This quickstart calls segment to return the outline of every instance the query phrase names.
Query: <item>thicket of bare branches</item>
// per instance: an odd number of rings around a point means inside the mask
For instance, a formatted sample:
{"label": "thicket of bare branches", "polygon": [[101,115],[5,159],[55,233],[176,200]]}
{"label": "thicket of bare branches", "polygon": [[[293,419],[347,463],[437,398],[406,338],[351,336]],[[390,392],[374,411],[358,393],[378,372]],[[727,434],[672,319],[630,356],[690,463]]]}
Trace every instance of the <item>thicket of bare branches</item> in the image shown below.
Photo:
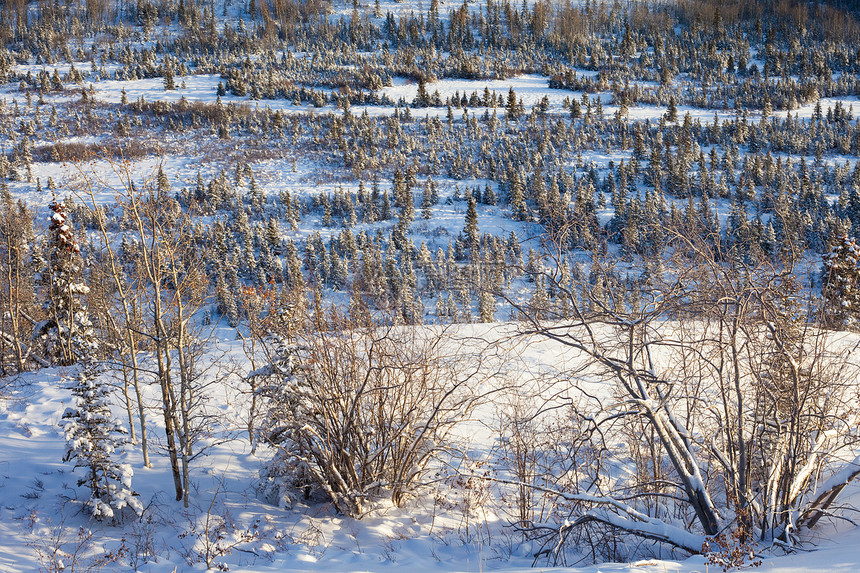
{"label": "thicket of bare branches", "polygon": [[571,545],[597,559],[625,557],[644,539],[687,552],[729,555],[735,564],[751,557],[757,545],[790,548],[807,538],[808,530],[835,511],[838,494],[860,473],[860,458],[856,457],[858,410],[856,349],[845,336],[822,328],[817,308],[791,264],[770,259],[752,260],[731,249],[721,250],[719,238],[699,240],[677,233],[666,244],[663,269],[640,277],[641,296],[633,297],[619,282],[614,260],[595,257],[590,273],[560,271],[561,257],[544,267],[543,278],[557,297],[522,307],[523,333],[548,338],[564,347],[579,366],[558,380],[567,396],[567,433],[557,437],[587,463],[563,462],[541,473],[513,471],[520,492],[524,482],[554,504],[550,522],[531,524],[528,513],[521,511],[521,526],[544,543],[538,554],[562,563]]}
{"label": "thicket of bare branches", "polygon": [[[397,506],[403,503],[423,483],[429,462],[449,445],[447,438],[455,425],[464,421],[492,388],[484,384],[492,375],[481,355],[471,352],[444,327],[421,329],[401,326],[357,325],[337,316],[311,329],[299,329],[287,336],[268,339],[271,362],[251,375],[262,379],[261,390],[268,402],[263,438],[278,449],[267,475],[274,485],[283,484],[296,491],[304,488],[307,496],[319,491],[342,512],[361,517],[373,499],[386,494]],[[290,494],[284,489],[275,495]]]}

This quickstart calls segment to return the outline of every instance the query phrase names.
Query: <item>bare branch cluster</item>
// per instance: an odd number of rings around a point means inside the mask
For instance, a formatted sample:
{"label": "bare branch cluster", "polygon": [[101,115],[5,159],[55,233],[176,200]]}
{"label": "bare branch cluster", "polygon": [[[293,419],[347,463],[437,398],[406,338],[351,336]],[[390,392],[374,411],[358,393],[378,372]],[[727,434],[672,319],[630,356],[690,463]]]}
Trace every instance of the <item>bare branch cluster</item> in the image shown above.
{"label": "bare branch cluster", "polygon": [[541,491],[554,500],[556,523],[532,523],[528,511],[520,510],[520,523],[546,544],[539,553],[561,563],[568,544],[589,546],[607,556],[605,533],[651,540],[692,553],[708,552],[707,542],[729,555],[739,553],[725,543],[746,547],[759,543],[789,547],[805,540],[806,532],[830,513],[838,495],[860,472],[857,431],[857,365],[849,337],[823,329],[814,305],[790,264],[750,262],[731,250],[719,251],[719,241],[701,241],[677,234],[666,244],[664,271],[648,277],[649,287],[633,306],[618,289],[602,288],[613,276],[613,260],[594,258],[590,277],[581,272],[563,273],[571,279],[559,282],[558,263],[542,276],[559,296],[538,308],[522,305],[523,333],[548,338],[578,358],[579,368],[563,375],[560,381],[577,400],[569,400],[565,411],[570,429],[564,440],[579,446],[574,459],[592,458],[577,467],[571,459],[535,476],[533,459],[527,467],[515,440],[508,450],[514,454],[515,487]]}
{"label": "bare branch cluster", "polygon": [[400,506],[422,483],[429,461],[446,447],[446,439],[454,426],[467,418],[488,391],[480,386],[490,375],[479,355],[470,355],[451,333],[442,328],[422,329],[398,326],[357,326],[337,316],[326,323],[324,329],[296,332],[290,337],[271,341],[281,346],[271,354],[277,358],[253,375],[266,377],[261,390],[268,400],[267,421],[262,429],[265,439],[279,450],[267,473],[270,480],[286,479],[290,488],[304,488],[307,496],[317,492],[332,500],[339,511],[361,517],[373,499],[386,492],[394,503]]}

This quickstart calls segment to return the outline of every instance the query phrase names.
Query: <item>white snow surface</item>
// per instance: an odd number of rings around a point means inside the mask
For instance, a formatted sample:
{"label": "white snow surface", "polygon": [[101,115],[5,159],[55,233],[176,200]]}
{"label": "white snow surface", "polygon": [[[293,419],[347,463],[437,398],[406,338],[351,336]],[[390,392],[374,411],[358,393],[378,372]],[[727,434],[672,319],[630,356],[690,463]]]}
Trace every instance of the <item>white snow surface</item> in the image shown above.
{"label": "white snow surface", "polygon": [[[192,563],[195,550],[202,549],[201,532],[209,513],[210,525],[226,514],[237,530],[258,527],[260,539],[239,545],[233,553],[214,559],[235,571],[260,572],[289,571],[400,571],[406,568],[415,573],[498,571],[509,573],[536,571],[696,573],[719,570],[699,556],[681,560],[646,559],[630,563],[590,565],[579,568],[531,568],[531,548],[506,526],[507,516],[488,502],[473,521],[465,520],[463,512],[436,504],[428,493],[397,509],[384,501],[361,521],[336,515],[328,505],[297,505],[291,509],[280,509],[258,499],[254,485],[258,470],[272,453],[262,448],[253,456],[241,428],[243,399],[230,381],[211,392],[209,407],[222,423],[213,436],[210,449],[192,463],[193,499],[188,510],[174,500],[167,458],[155,443],[151,468],[143,467],[138,447],[128,446],[122,460],[134,468],[133,486],[147,510],[142,521],[129,514],[117,525],[91,522],[80,508],[87,495],[86,489],[77,487],[71,464],[61,462],[65,446],[59,420],[72,399],[68,389],[75,370],[56,368],[23,375],[6,388],[0,406],[0,572],[49,570],[58,564],[51,559],[58,549],[66,570],[82,570],[94,564],[94,554],[120,549],[124,537],[127,552],[120,562],[105,563],[102,570],[174,571],[205,570],[203,563]],[[759,570],[778,573],[809,571],[852,572],[860,570],[860,529],[843,526],[838,533],[828,529],[803,553],[765,559]],[[518,382],[573,364],[577,359],[553,343],[533,341],[506,342],[500,355]],[[459,432],[475,460],[485,455],[493,440],[494,407],[488,406],[471,421],[465,421]],[[461,325],[456,332],[466,340],[507,340],[511,325]],[[245,373],[249,370],[239,344],[226,328],[218,331],[218,343],[212,354],[234,360]],[[164,431],[158,424],[156,387],[147,387],[151,437],[157,442]],[[452,503],[457,493],[438,484],[437,495],[450,491]],[[115,404],[114,417],[124,419],[124,410]],[[600,392],[600,383],[589,389]]]}
{"label": "white snow surface", "polygon": [[[584,92],[549,88],[549,78],[538,74],[525,74],[502,80],[476,80],[445,78],[426,84],[427,93],[439,92],[442,102],[456,93],[468,96],[475,92],[481,97],[485,88],[501,96],[503,102],[512,88],[527,110],[539,103],[545,95],[549,101],[548,114],[565,114],[562,104],[566,98],[580,100]],[[161,77],[135,80],[106,80],[93,84],[96,100],[116,104],[121,102],[123,89],[130,103],[143,97],[147,101],[177,102],[184,97],[187,102],[215,103],[218,83],[223,81],[219,75],[176,76],[177,90],[165,90]],[[269,100],[265,99],[257,100],[227,94],[221,98],[222,103],[248,105],[254,108],[278,110],[287,113],[309,112],[318,113],[343,113],[335,106],[330,104],[317,108],[309,104],[295,106],[287,99]],[[402,99],[408,104],[412,103],[418,92],[418,84],[410,79],[398,77],[392,79],[392,85],[378,91],[396,103]],[[667,111],[665,106],[638,104],[629,106],[629,121],[658,120]],[[367,113],[372,116],[392,115],[396,107],[389,105],[355,105],[350,109],[353,114]],[[704,122],[713,122],[715,110],[678,106],[679,118],[689,113],[692,119],[698,119]],[[419,117],[448,115],[445,106],[411,109],[413,116]],[[612,93],[607,91],[588,95],[592,99],[599,97],[604,105],[604,115],[609,116],[617,111],[618,107],[610,104]],[[722,120],[732,119],[735,113],[720,111],[716,115]],[[469,114],[483,114],[486,108],[476,107],[468,109]],[[463,115],[463,110],[454,108],[452,112],[457,119]],[[587,70],[576,70],[581,75],[592,75],[596,73]],[[331,92],[325,88],[306,86],[317,91]],[[654,82],[638,82],[647,86]],[[498,109],[496,113],[504,114],[504,109]]]}

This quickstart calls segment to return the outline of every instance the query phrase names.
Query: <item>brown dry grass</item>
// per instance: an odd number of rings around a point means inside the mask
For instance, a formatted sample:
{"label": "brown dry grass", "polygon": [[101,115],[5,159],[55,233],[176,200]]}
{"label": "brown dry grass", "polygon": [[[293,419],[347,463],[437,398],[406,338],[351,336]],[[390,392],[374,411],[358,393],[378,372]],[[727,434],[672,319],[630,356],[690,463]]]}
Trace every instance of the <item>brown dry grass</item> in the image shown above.
{"label": "brown dry grass", "polygon": [[33,156],[36,161],[53,162],[62,162],[79,163],[103,158],[115,160],[134,159],[154,154],[158,151],[158,147],[144,139],[137,139],[132,142],[122,144],[117,138],[97,143],[59,142],[34,149]]}

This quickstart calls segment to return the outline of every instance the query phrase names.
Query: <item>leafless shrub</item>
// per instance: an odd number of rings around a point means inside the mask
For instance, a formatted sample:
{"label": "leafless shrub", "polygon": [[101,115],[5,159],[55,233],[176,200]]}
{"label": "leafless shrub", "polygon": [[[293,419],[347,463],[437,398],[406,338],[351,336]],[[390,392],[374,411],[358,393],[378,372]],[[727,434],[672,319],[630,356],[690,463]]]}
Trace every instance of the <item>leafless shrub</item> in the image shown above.
{"label": "leafless shrub", "polygon": [[[559,462],[541,474],[547,484],[526,483],[567,506],[567,516],[555,514],[557,526],[535,526],[532,533],[545,539],[543,554],[555,562],[563,562],[565,547],[585,537],[595,558],[614,542],[636,553],[635,539],[650,541],[641,550],[659,552],[660,547],[700,554],[705,543],[730,557],[738,547],[745,548],[754,540],[781,547],[795,547],[821,518],[830,516],[833,503],[842,490],[860,474],[855,426],[858,419],[855,350],[844,338],[821,328],[789,262],[749,261],[720,250],[719,240],[699,241],[694,233],[677,234],[667,243],[665,272],[652,277],[636,306],[627,302],[621,289],[599,288],[611,282],[613,260],[595,260],[589,279],[561,282],[558,264],[545,266],[544,278],[558,295],[538,312],[521,306],[525,334],[544,337],[560,345],[580,365],[558,378],[569,394],[581,396],[570,412],[570,422],[584,441],[572,459],[586,461],[575,476]],[[513,463],[515,478],[509,483],[519,486],[535,467],[528,462]],[[514,454],[529,449],[512,443]]]}
{"label": "leafless shrub", "polygon": [[[48,530],[33,530],[33,539],[26,544],[34,550],[42,569],[47,573],[67,573],[100,571],[107,567],[120,563],[127,557],[128,549],[124,541],[115,550],[99,552],[96,542],[96,534],[89,528],[82,526],[75,528],[66,525],[65,515],[61,509],[58,522],[47,521]],[[34,527],[39,520],[37,515],[30,515],[31,523]]]}
{"label": "leafless shrub", "polygon": [[219,559],[230,555],[236,550],[261,539],[261,532],[259,519],[246,528],[236,522],[229,511],[223,507],[219,507],[219,494],[221,489],[219,484],[205,514],[199,519],[192,519],[188,528],[179,535],[179,539],[188,540],[192,543],[186,550],[184,556],[189,566],[201,563],[206,565],[207,570],[229,571],[228,565]]}
{"label": "leafless shrub", "polygon": [[444,448],[452,428],[469,415],[483,395],[479,384],[489,376],[479,355],[465,353],[451,333],[440,328],[427,329],[387,326],[357,326],[337,317],[314,330],[295,333],[288,341],[280,338],[280,357],[256,374],[267,377],[264,393],[269,399],[268,417],[262,435],[279,450],[267,473],[270,481],[285,477],[293,488],[304,489],[308,497],[316,490],[331,500],[340,512],[361,517],[373,499],[386,491],[394,503],[400,506],[422,483],[428,462]]}

